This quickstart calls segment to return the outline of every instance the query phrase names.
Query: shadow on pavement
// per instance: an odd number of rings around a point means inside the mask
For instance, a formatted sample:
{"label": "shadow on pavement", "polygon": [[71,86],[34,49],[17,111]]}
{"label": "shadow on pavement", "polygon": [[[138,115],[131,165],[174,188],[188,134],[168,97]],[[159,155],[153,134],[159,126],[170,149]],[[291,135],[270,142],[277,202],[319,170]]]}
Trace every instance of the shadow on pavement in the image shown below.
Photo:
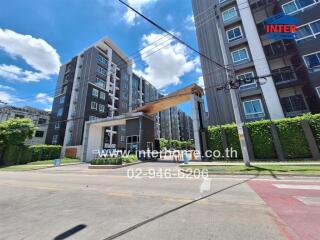
{"label": "shadow on pavement", "polygon": [[73,235],[77,233],[87,227],[85,226],[87,225],[81,224],[79,225],[78,225],[70,229],[55,237],[54,240],[62,240],[66,239],[72,235]]}

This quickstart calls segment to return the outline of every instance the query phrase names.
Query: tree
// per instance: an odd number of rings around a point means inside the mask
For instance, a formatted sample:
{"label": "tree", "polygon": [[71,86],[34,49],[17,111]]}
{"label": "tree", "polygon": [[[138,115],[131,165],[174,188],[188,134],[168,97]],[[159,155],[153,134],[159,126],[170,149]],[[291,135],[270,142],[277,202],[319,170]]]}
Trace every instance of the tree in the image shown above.
{"label": "tree", "polygon": [[1,123],[0,124],[0,144],[1,148],[5,148],[11,145],[17,146],[22,145],[25,141],[27,139],[31,139],[36,129],[36,128],[31,120],[26,118],[18,119],[13,118],[8,120]]}

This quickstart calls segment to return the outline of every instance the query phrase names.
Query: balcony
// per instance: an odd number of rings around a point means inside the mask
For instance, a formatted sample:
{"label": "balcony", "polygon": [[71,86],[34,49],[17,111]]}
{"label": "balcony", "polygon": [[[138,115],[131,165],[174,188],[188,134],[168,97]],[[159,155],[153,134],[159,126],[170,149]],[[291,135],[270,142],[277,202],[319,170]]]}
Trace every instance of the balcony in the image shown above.
{"label": "balcony", "polygon": [[282,68],[281,68],[273,70],[272,71],[273,78],[276,85],[285,84],[290,82],[294,82],[297,81],[297,78],[295,73],[291,67],[284,67]]}
{"label": "balcony", "polygon": [[296,50],[295,45],[293,41],[286,41],[282,40],[270,44],[263,47],[264,49],[264,51],[268,59],[270,59],[288,55],[293,54]]}

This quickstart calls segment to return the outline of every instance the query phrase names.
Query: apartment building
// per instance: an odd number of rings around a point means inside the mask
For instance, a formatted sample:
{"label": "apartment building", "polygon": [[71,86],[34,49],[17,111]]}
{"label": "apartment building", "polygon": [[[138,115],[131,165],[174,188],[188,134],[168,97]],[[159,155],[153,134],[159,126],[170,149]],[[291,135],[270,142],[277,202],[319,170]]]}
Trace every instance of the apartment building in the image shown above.
{"label": "apartment building", "polygon": [[176,107],[172,107],[172,108],[167,109],[164,111],[160,112],[160,128],[161,138],[164,138],[168,140],[176,140],[183,141],[192,140],[194,139],[193,126],[191,117],[189,116],[184,112]]}
{"label": "apartment building", "polygon": [[[98,42],[84,51],[67,63],[61,66],[55,94],[50,122],[46,142],[52,144],[58,144],[66,146],[77,146],[82,144],[84,125],[86,121],[101,118],[110,118],[120,115],[129,111],[129,84],[131,80],[131,62],[128,58],[111,40],[106,38]],[[106,148],[117,146],[120,148],[125,148],[125,126],[111,127],[105,129],[104,144]]]}
{"label": "apartment building", "polygon": [[[200,51],[221,64],[226,66],[234,72],[237,79],[245,79],[258,76],[271,76],[266,78],[261,78],[261,85],[251,82],[242,85],[236,91],[243,121],[249,121],[263,119],[275,119],[300,115],[309,112],[316,113],[320,112],[320,19],[319,15],[320,7],[319,0],[192,0],[198,42]],[[225,84],[229,77],[225,70],[202,57],[201,62],[206,90],[209,113],[209,124],[223,124],[235,121],[229,92],[216,90],[216,85]],[[297,36],[295,40],[271,39],[266,35],[266,19],[282,13],[298,19]]]}
{"label": "apartment building", "polygon": [[47,135],[48,125],[50,117],[50,113],[46,111],[30,107],[21,107],[7,106],[3,106],[1,107],[0,108],[0,122],[6,121],[7,120],[11,118],[28,118],[32,120],[34,124],[37,129],[32,138],[33,139],[27,139],[25,143],[26,144],[28,145],[43,144],[45,143],[46,135]]}
{"label": "apartment building", "polygon": [[[130,110],[134,110],[136,108],[143,106],[143,105],[154,101],[158,99],[162,96],[159,91],[159,90],[146,80],[142,77],[137,75],[138,74],[133,73],[132,76],[132,83],[130,89],[130,99],[129,103],[130,107]],[[155,139],[159,139],[160,137],[160,113],[158,113],[153,116],[154,117],[155,127]]]}
{"label": "apartment building", "polygon": [[[102,118],[111,118],[128,112],[147,103],[157,100],[162,96],[157,88],[140,76],[132,72],[131,68],[132,62],[110,39],[103,39],[70,60],[69,62],[61,66],[54,99],[50,123],[46,139],[46,143],[51,144],[57,144],[65,146],[78,146],[82,145],[85,122]],[[104,131],[104,148],[111,148],[126,149],[126,126],[122,125],[121,126],[107,127]],[[153,115],[155,123],[154,125],[155,139],[160,139],[160,130],[165,128],[160,127],[160,113]],[[176,119],[172,124],[174,131],[175,139],[179,139],[179,124]],[[176,108],[175,115],[177,119],[178,113]]]}

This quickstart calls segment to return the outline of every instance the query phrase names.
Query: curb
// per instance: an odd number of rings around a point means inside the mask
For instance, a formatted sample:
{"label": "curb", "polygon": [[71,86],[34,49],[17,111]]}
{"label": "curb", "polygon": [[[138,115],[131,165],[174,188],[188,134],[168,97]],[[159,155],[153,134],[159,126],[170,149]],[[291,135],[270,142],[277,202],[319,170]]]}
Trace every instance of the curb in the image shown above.
{"label": "curb", "polygon": [[88,169],[117,169],[126,167],[136,165],[142,163],[141,161],[139,162],[131,163],[124,165],[90,165],[89,164]]}
{"label": "curb", "polygon": [[[216,176],[214,175],[223,176],[223,175],[230,176],[270,176],[272,177],[273,175],[271,174],[261,173],[261,174],[243,173],[218,173],[220,172],[212,173],[208,172],[208,175],[211,176]],[[320,177],[320,174],[310,174],[306,175],[300,174],[277,174],[279,173],[275,174],[274,175],[274,176],[278,176],[281,177],[281,176],[288,177]],[[189,171],[183,170],[180,167],[181,172],[185,173],[189,173]]]}

